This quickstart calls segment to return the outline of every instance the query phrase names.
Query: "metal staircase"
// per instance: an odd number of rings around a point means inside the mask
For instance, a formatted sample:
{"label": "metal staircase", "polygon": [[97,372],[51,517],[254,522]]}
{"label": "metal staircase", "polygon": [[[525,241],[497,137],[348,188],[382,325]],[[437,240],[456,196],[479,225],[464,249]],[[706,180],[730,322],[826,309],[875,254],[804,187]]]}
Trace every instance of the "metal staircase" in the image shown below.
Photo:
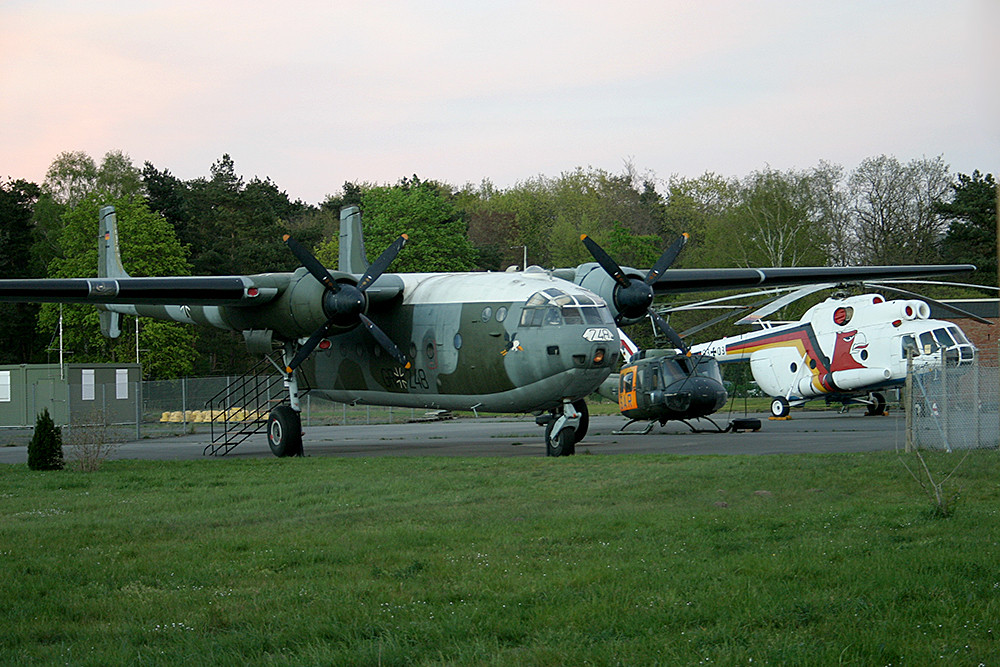
{"label": "metal staircase", "polygon": [[206,402],[211,419],[211,442],[204,448],[203,455],[223,456],[254,434],[266,431],[270,411],[278,405],[289,402],[288,393],[284,387],[284,376],[276,372],[280,367],[275,359],[280,358],[281,352],[277,351],[270,356],[266,356],[245,374],[237,378],[221,391]]}

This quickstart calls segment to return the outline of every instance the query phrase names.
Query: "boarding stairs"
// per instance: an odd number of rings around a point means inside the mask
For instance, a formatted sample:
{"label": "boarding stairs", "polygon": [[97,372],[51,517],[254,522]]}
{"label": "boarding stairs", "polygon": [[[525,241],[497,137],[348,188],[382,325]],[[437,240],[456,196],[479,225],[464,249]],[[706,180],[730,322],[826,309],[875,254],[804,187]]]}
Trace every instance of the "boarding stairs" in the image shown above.
{"label": "boarding stairs", "polygon": [[280,371],[281,350],[263,358],[245,374],[236,378],[221,391],[206,402],[210,417],[211,440],[202,453],[207,456],[223,456],[253,435],[266,431],[270,411],[278,405],[289,402],[288,393],[284,385],[284,376]]}

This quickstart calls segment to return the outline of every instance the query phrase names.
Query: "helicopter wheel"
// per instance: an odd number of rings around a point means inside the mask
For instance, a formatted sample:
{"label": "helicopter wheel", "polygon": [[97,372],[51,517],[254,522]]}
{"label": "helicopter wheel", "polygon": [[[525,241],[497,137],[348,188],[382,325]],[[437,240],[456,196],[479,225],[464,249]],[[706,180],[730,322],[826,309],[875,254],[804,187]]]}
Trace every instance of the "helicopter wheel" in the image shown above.
{"label": "helicopter wheel", "polygon": [[790,413],[790,407],[787,399],[781,396],[773,398],[771,405],[771,412],[774,417],[781,418],[787,417]]}
{"label": "helicopter wheel", "polygon": [[303,455],[301,425],[300,414],[285,404],[276,407],[270,412],[267,429],[267,437],[269,446],[273,454],[278,457],[297,456]]}
{"label": "helicopter wheel", "polygon": [[869,396],[872,402],[868,405],[866,414],[870,416],[884,415],[886,403],[885,398],[880,392],[874,392]]}
{"label": "helicopter wheel", "polygon": [[576,439],[575,430],[570,427],[566,427],[560,430],[558,434],[553,435],[552,432],[553,421],[546,425],[545,437],[546,447],[546,454],[553,457],[574,455]]}
{"label": "helicopter wheel", "polygon": [[584,399],[581,399],[573,403],[573,407],[580,413],[580,417],[578,425],[574,433],[574,444],[581,441],[587,434],[589,426],[589,411],[586,403]]}

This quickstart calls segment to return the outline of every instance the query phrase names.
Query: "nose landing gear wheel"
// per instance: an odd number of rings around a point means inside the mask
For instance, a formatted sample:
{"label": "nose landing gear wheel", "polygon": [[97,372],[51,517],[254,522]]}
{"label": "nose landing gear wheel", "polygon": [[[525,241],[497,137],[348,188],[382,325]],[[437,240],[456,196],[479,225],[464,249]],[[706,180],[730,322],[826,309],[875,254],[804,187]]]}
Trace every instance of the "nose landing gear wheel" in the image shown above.
{"label": "nose landing gear wheel", "polygon": [[552,433],[553,421],[546,425],[545,439],[547,456],[569,456],[575,454],[575,447],[576,439],[575,430],[570,427],[565,427],[556,434]]}
{"label": "nose landing gear wheel", "polygon": [[787,417],[790,413],[790,408],[788,400],[783,397],[777,397],[772,400],[771,407],[771,412],[774,417],[781,418]]}
{"label": "nose landing gear wheel", "polygon": [[278,457],[297,456],[303,455],[301,424],[299,413],[284,404],[275,408],[270,412],[267,429],[268,444],[273,454]]}

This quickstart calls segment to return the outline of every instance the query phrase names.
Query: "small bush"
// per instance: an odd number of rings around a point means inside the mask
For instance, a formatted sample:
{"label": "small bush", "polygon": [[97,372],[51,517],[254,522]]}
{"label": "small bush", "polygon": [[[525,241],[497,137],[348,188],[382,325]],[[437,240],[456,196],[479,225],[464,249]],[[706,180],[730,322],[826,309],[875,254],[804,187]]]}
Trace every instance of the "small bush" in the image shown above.
{"label": "small bush", "polygon": [[61,429],[55,425],[46,407],[38,416],[33,435],[28,446],[28,467],[33,470],[58,470],[64,467]]}
{"label": "small bush", "polygon": [[108,415],[102,410],[98,409],[91,412],[86,424],[74,425],[68,438],[69,458],[73,463],[73,467],[82,472],[91,472],[99,470],[104,461],[114,454],[119,444],[125,440],[124,433],[119,429],[108,423]]}

